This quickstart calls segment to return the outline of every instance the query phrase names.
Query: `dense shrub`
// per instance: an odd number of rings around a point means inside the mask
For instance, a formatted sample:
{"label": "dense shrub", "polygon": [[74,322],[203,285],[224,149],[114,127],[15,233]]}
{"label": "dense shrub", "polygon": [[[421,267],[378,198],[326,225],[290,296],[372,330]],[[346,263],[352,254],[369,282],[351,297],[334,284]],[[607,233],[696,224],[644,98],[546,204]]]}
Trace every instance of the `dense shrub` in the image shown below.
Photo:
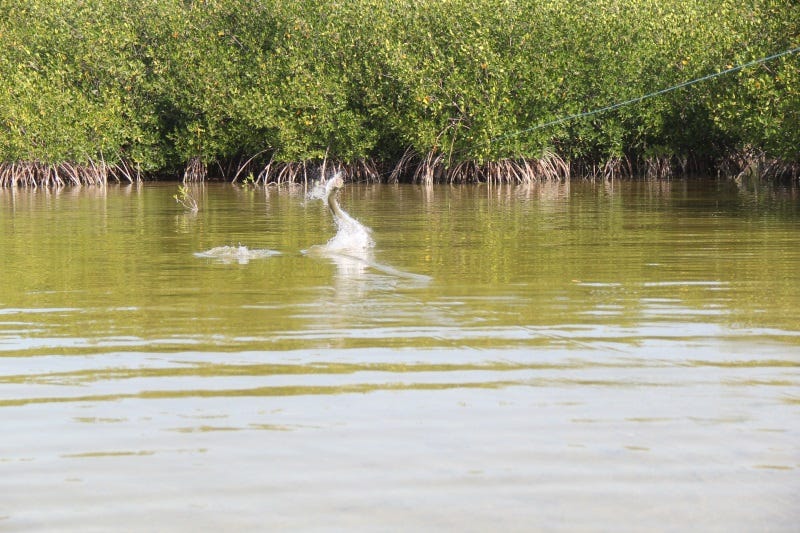
{"label": "dense shrub", "polygon": [[[761,162],[781,161],[780,170],[795,173],[800,163],[800,55],[792,54],[601,113],[590,113],[800,45],[800,4],[775,0],[598,0],[594,1],[524,0],[302,0],[294,2],[271,0],[0,0],[0,177],[23,162],[44,170],[66,164],[83,171],[102,165],[131,172],[177,174],[189,167],[188,177],[203,177],[207,170],[230,176],[239,168],[273,180],[278,172],[326,159],[385,179],[394,167],[397,173],[429,179],[532,179],[574,171],[672,171],[733,160],[745,153]],[[727,170],[738,172],[753,162],[746,158]]]}

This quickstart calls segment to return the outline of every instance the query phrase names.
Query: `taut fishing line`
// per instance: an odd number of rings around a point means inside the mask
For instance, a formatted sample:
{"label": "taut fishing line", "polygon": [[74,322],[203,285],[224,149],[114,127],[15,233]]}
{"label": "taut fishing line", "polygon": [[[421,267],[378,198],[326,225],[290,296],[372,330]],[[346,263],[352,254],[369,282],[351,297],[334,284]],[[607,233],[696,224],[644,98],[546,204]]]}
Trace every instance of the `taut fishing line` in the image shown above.
{"label": "taut fishing line", "polygon": [[495,142],[528,133],[573,120],[599,114],[637,103],[647,99],[667,93],[689,86],[767,62],[794,53],[800,52],[800,46],[758,59],[698,78],[683,82],[673,86],[646,94],[641,96],[589,111],[563,117],[512,133],[499,136],[489,139],[489,143]]}

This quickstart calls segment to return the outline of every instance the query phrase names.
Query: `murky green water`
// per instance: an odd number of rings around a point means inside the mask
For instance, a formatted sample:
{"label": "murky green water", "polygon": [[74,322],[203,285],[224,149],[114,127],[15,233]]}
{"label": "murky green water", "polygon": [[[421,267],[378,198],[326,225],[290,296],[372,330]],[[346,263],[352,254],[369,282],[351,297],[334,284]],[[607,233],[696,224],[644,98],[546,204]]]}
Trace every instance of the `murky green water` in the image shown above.
{"label": "murky green water", "polygon": [[[800,518],[800,198],[793,190],[741,191],[726,183],[549,184],[530,188],[349,186],[342,193],[343,207],[372,230],[375,246],[362,256],[318,252],[337,230],[321,201],[305,202],[304,191],[209,185],[196,191],[202,207],[195,216],[182,211],[173,200],[176,184],[49,191],[0,191],[0,531],[80,531],[407,530],[794,531]],[[234,246],[228,258],[196,256],[219,246]],[[262,257],[236,253],[240,245]]]}

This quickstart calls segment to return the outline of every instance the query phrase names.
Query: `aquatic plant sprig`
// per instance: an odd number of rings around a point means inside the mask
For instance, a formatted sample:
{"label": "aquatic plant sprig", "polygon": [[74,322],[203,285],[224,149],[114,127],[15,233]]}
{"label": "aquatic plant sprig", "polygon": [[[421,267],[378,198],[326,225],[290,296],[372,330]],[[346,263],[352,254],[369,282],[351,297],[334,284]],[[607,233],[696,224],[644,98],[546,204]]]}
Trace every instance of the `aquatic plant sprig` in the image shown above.
{"label": "aquatic plant sprig", "polygon": [[180,185],[178,188],[178,193],[172,196],[176,202],[187,210],[192,213],[197,213],[199,210],[199,204],[192,191],[185,185]]}

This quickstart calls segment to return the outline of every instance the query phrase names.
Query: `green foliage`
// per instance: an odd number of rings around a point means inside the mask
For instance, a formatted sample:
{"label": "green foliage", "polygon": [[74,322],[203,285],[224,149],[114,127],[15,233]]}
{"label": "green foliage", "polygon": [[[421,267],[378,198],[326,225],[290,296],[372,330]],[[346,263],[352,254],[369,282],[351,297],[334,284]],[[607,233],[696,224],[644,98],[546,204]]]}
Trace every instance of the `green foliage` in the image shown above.
{"label": "green foliage", "polygon": [[0,159],[7,161],[21,160],[54,163],[66,161],[85,163],[94,160],[104,160],[113,163],[123,159],[142,164],[145,168],[156,169],[160,163],[153,145],[158,142],[146,122],[149,110],[134,96],[145,76],[143,64],[132,53],[133,27],[127,20],[117,17],[113,3],[98,0],[72,3],[49,0],[19,3],[4,0],[0,5],[0,74],[2,86],[0,92]]}
{"label": "green foliage", "polygon": [[178,194],[173,195],[173,199],[186,210],[192,213],[197,213],[199,210],[199,205],[197,200],[194,195],[193,191],[186,185],[180,185],[178,188]]}
{"label": "green foliage", "polygon": [[192,159],[210,163],[240,161],[256,154],[286,163],[333,158],[340,161],[397,160],[410,149],[417,154],[441,154],[445,165],[538,157],[552,150],[568,159],[600,162],[619,157],[641,158],[653,154],[711,159],[731,151],[754,148],[791,162],[800,162],[800,61],[796,54],[607,112],[541,127],[545,124],[637,97],[800,45],[800,4],[776,0],[571,0],[336,0],[288,2],[273,0],[0,0],[0,162],[85,163],[97,160],[135,165],[145,171],[176,172]]}

